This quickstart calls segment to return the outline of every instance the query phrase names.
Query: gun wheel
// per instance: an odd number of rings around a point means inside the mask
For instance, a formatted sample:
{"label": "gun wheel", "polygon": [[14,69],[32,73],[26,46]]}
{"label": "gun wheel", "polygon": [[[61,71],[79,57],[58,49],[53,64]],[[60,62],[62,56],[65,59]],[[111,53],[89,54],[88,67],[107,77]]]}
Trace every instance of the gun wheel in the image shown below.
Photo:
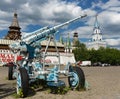
{"label": "gun wheel", "polygon": [[84,88],[85,82],[85,78],[83,70],[79,67],[73,67],[73,72],[72,70],[71,75],[72,76],[68,77],[68,80],[69,86],[73,89],[81,90],[79,89]]}
{"label": "gun wheel", "polygon": [[24,68],[19,68],[19,71],[17,77],[17,94],[21,97],[26,97],[28,93],[29,85],[29,80],[27,72],[28,71]]}
{"label": "gun wheel", "polygon": [[8,69],[8,80],[13,80],[13,66],[9,66]]}

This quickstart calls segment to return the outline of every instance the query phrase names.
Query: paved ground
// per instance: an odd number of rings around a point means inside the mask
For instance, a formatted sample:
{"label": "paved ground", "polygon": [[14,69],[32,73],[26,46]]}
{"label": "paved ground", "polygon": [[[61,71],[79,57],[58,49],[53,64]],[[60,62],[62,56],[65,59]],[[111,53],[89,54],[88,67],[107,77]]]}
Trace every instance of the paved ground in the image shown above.
{"label": "paved ground", "polygon": [[[75,91],[69,91],[67,94],[63,95],[58,95],[49,93],[46,91],[37,91],[33,94],[26,98],[24,99],[120,99],[120,66],[112,66],[110,67],[82,67],[82,68],[84,71],[86,78],[86,79],[89,83],[90,87],[90,90],[84,91],[79,91],[81,92]],[[5,67],[0,67],[0,99],[2,98],[5,99],[12,99],[16,98],[12,95],[15,91],[16,81],[8,81],[7,78],[7,68]]]}
{"label": "paved ground", "polygon": [[15,81],[11,81],[7,80],[7,68],[5,67],[0,67],[0,99],[3,98],[7,97],[13,93],[15,92]]}

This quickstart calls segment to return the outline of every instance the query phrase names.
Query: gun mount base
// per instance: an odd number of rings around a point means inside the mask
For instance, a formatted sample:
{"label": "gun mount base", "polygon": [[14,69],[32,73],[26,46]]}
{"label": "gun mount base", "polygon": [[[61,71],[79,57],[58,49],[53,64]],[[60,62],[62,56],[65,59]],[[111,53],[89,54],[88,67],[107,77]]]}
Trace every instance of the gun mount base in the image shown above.
{"label": "gun mount base", "polygon": [[66,86],[64,81],[58,80],[60,81],[54,82],[47,82],[47,85],[50,87],[65,87]]}

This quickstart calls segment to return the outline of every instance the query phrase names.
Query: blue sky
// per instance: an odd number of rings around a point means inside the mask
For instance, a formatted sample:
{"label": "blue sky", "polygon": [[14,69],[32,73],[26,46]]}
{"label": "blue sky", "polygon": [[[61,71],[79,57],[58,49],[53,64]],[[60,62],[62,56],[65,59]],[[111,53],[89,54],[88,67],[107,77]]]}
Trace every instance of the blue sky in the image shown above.
{"label": "blue sky", "polygon": [[74,32],[78,32],[79,36],[79,40],[82,42],[87,42],[92,39],[91,38],[93,31],[94,23],[95,19],[95,15],[98,14],[98,19],[100,26],[101,31],[103,35],[103,39],[106,41],[109,46],[117,48],[120,48],[120,27],[119,29],[120,23],[120,0],[1,0],[0,7],[0,38],[5,38],[3,37],[7,34],[8,28],[11,24],[13,18],[13,14],[17,8],[19,24],[21,28],[21,32],[24,33],[22,34],[32,32],[42,27],[47,26],[52,26],[57,25],[74,18],[84,14],[85,12],[87,15],[87,17],[65,27],[58,31],[61,31],[56,35],[56,39],[58,40],[60,35],[62,35],[65,40],[69,32],[70,36],[70,37],[72,41],[73,34]]}

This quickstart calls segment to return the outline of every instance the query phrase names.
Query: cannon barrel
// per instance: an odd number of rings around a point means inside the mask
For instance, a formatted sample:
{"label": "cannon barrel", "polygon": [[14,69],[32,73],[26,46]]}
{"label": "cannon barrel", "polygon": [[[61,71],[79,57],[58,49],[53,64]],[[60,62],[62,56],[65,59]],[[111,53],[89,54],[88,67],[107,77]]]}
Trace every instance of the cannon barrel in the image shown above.
{"label": "cannon barrel", "polygon": [[21,40],[25,42],[28,44],[32,44],[37,41],[39,40],[42,41],[43,40],[50,35],[54,35],[58,30],[59,29],[65,26],[66,25],[67,25],[77,20],[87,16],[88,15],[82,15],[84,16],[80,16],[71,20],[68,21],[62,24],[49,28],[48,27],[42,30],[42,32],[38,31],[37,30],[37,34],[36,32],[34,33],[33,31],[33,34],[29,35],[26,37]]}
{"label": "cannon barrel", "polygon": [[62,27],[71,23],[79,19],[86,17],[87,15],[85,13],[85,15],[77,17],[77,18],[70,20],[62,24],[58,25],[54,27],[52,27],[56,30],[57,30]]}
{"label": "cannon barrel", "polygon": [[26,39],[35,35],[42,32],[50,27],[47,26],[42,28],[41,28],[35,31],[30,33],[26,36],[23,36],[22,40],[25,39]]}

